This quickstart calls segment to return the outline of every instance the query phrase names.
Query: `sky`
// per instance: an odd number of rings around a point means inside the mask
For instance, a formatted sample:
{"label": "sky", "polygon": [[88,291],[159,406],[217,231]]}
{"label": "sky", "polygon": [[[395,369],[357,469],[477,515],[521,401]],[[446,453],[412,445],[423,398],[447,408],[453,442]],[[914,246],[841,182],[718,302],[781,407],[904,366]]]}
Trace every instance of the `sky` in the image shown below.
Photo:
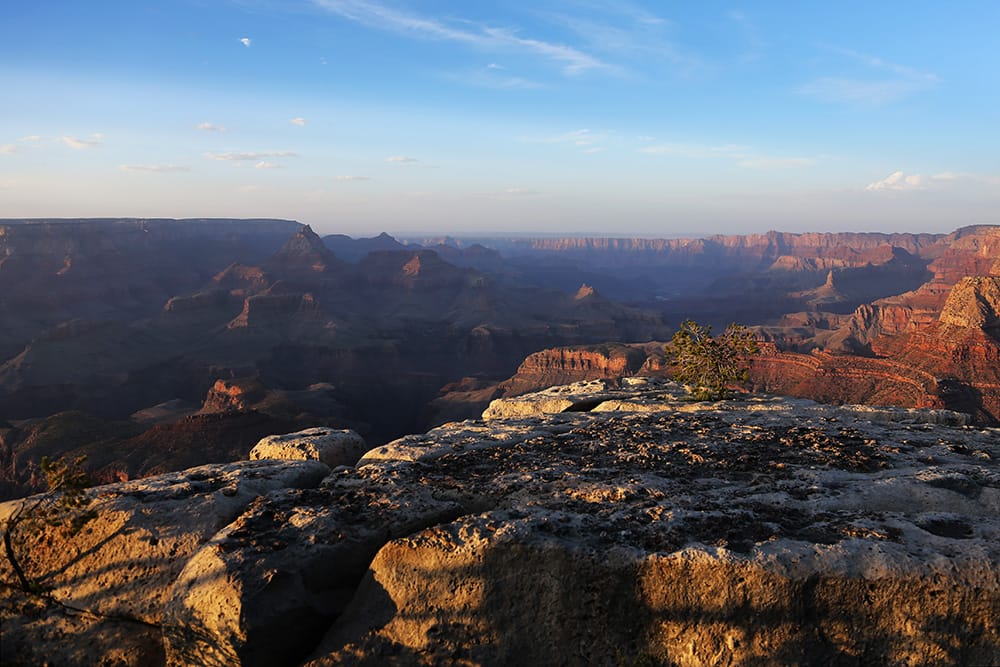
{"label": "sky", "polygon": [[949,231],[968,224],[1000,224],[1000,1],[726,2],[548,0],[494,2],[429,0],[38,0],[5,5],[0,44],[0,217],[274,217],[300,220],[322,233],[583,234],[657,237],[783,231]]}

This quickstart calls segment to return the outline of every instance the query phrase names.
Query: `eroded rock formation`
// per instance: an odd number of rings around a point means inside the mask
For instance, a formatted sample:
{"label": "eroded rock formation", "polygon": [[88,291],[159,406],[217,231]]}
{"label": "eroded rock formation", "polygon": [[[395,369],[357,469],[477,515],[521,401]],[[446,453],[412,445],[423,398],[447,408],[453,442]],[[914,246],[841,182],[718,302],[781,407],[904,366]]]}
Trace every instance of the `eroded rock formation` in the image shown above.
{"label": "eroded rock formation", "polygon": [[[156,648],[149,632],[133,651],[113,653],[125,664],[156,664],[164,660],[173,665],[356,665],[647,664],[700,665],[756,663],[993,664],[1000,656],[1000,431],[959,426],[966,417],[946,411],[833,407],[802,400],[752,396],[720,403],[691,403],[678,385],[637,377],[621,384],[605,381],[560,388],[494,405],[490,419],[451,424],[373,449],[353,468],[339,468],[307,488],[267,491],[210,539],[199,537],[164,577],[177,577],[166,596],[152,596],[144,615],[161,621],[164,641]],[[4,651],[37,649],[31,635],[52,618],[22,600],[6,607]],[[44,645],[49,660],[81,649],[76,628]],[[91,656],[120,647],[119,628],[87,635]],[[93,490],[98,499],[136,495],[132,511],[141,512],[143,487],[114,485]],[[129,585],[116,579],[90,605],[116,600]],[[236,498],[230,485],[208,485],[205,497]],[[116,558],[99,547],[85,553],[97,566]],[[147,480],[148,489],[192,479],[190,471],[165,482]],[[178,494],[176,511],[184,513],[188,495]],[[258,462],[242,466],[294,465]]]}

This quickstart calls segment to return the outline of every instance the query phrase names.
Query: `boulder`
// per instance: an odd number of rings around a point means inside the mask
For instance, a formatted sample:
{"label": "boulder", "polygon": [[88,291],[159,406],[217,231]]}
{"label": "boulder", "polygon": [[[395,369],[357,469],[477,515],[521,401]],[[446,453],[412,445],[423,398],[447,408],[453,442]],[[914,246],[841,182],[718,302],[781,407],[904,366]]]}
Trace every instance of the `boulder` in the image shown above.
{"label": "boulder", "polygon": [[349,429],[341,430],[319,427],[281,435],[271,435],[260,440],[251,451],[248,457],[252,460],[270,459],[293,460],[319,460],[332,468],[342,465],[354,465],[367,449],[364,439],[354,431]]}
{"label": "boulder", "polygon": [[[659,410],[629,409],[655,402],[649,389],[619,403],[621,410],[489,422],[490,428],[531,422],[532,437],[491,447],[468,447],[409,464],[373,462],[358,471],[392,465],[399,476],[453,495],[468,512],[461,517],[388,542],[378,552],[352,600],[306,663],[312,667],[337,665],[528,664],[994,664],[1000,652],[1000,430],[922,424],[913,411],[869,411],[774,398],[697,405],[661,400]],[[426,449],[447,436],[453,443],[480,426],[466,421],[427,434]],[[546,423],[573,419],[570,428],[545,435]]]}
{"label": "boulder", "polygon": [[482,416],[484,420],[513,419],[534,415],[589,410],[604,401],[617,396],[612,388],[613,383],[603,380],[590,380],[554,387],[514,398],[504,398],[493,400]]}
{"label": "boulder", "polygon": [[263,498],[194,555],[180,574],[166,606],[164,632],[168,665],[208,665],[277,666],[298,664],[319,641],[330,624],[339,617],[379,548],[387,541],[454,518],[463,513],[457,501],[435,497],[432,487],[412,484],[409,474],[401,477],[393,466],[346,469],[332,475],[320,489],[278,492]]}
{"label": "boulder", "polygon": [[[136,481],[96,487],[87,491],[94,517],[74,536],[62,530],[71,517],[67,513],[54,515],[54,525],[23,521],[16,529],[14,541],[18,558],[29,578],[47,590],[60,604],[87,612],[76,616],[54,607],[33,609],[37,603],[17,593],[16,580],[7,558],[0,559],[0,576],[14,594],[4,612],[3,658],[33,664],[97,664],[108,656],[118,655],[123,664],[149,665],[162,651],[159,628],[163,605],[173,584],[188,558],[259,496],[275,489],[316,487],[330,469],[317,461],[257,461],[205,466]],[[24,505],[33,506],[39,496],[0,504],[0,522],[4,523]],[[55,641],[66,632],[78,635],[75,642]]]}

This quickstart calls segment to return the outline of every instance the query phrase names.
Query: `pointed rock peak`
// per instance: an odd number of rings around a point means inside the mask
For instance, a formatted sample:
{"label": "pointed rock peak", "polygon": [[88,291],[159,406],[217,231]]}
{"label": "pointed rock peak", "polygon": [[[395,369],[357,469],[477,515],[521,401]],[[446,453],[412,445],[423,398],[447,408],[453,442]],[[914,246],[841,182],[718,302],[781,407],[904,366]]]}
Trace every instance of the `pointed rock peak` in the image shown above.
{"label": "pointed rock peak", "polygon": [[834,271],[830,270],[827,277],[825,282],[824,287],[828,288],[835,289],[834,278]]}
{"label": "pointed rock peak", "polygon": [[298,245],[306,244],[310,249],[320,249],[329,252],[322,240],[311,228],[309,225],[305,225],[286,243],[286,247],[291,244]]}
{"label": "pointed rock peak", "polygon": [[337,263],[336,257],[326,246],[323,241],[307,224],[294,234],[285,244],[271,259],[268,264],[268,268],[283,270],[306,270],[314,272],[321,272],[333,266]]}
{"label": "pointed rock peak", "polygon": [[596,292],[594,288],[584,283],[581,286],[576,293],[574,298],[577,300],[582,300],[586,298],[594,296]]}

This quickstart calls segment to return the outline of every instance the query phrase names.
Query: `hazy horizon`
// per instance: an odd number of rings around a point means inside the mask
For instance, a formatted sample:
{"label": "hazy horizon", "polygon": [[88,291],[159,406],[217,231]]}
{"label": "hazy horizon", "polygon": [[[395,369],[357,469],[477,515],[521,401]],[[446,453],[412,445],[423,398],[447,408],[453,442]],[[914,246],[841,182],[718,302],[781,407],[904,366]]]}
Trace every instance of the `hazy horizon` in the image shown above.
{"label": "hazy horizon", "polygon": [[850,2],[827,8],[788,2],[719,7],[633,2],[605,5],[584,0],[476,4],[379,0],[245,0],[83,4],[59,1],[11,6],[5,13],[7,38],[0,47],[0,217],[273,217],[299,220],[323,234],[373,235],[385,230],[396,236],[509,234],[679,237],[790,231],[948,232],[962,226],[1000,223],[1000,138],[994,117],[1000,96],[995,26],[1000,24],[1000,5],[985,1],[922,6]]}

